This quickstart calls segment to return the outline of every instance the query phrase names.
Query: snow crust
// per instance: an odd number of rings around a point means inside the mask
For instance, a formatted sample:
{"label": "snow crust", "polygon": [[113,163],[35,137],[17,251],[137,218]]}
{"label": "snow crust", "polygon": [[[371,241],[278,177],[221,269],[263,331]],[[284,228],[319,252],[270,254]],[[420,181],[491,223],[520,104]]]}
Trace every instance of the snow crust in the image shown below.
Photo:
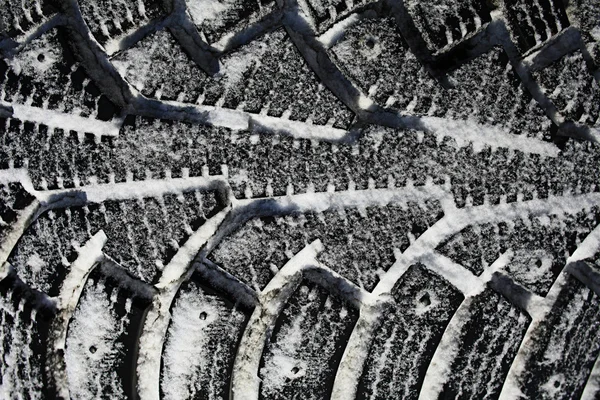
{"label": "snow crust", "polygon": [[556,279],[546,297],[544,302],[538,305],[538,309],[533,320],[530,325],[522,342],[516,357],[513,361],[505,383],[500,394],[500,399],[505,400],[525,397],[519,386],[519,379],[524,375],[527,370],[527,362],[534,352],[536,340],[536,334],[545,318],[547,318],[553,307],[561,298],[563,289],[569,284],[567,271],[570,264],[591,256],[600,248],[600,227],[597,227],[586,237],[567,261],[566,267]]}
{"label": "snow crust", "polygon": [[192,273],[194,266],[192,262],[202,248],[215,234],[230,209],[226,208],[195,231],[178,251],[165,268],[159,282],[154,286],[160,291],[154,298],[145,320],[143,331],[139,339],[139,353],[137,371],[139,396],[143,400],[159,400],[160,367],[160,358],[156,356],[162,351],[168,327],[170,315],[169,309],[180,286]]}
{"label": "snow crust", "polygon": [[186,0],[187,9],[196,25],[202,25],[206,22],[216,21],[222,18],[223,15],[227,13],[239,1],[233,0]]}
{"label": "snow crust", "polygon": [[161,386],[166,400],[193,399],[200,395],[215,399],[224,397],[223,387],[228,382],[225,372],[228,368],[228,356],[234,355],[237,336],[245,319],[244,314],[227,306],[219,297],[204,293],[196,284],[191,284],[188,290],[182,290],[175,302],[163,354],[164,369],[161,375]]}
{"label": "snow crust", "polygon": [[12,117],[22,120],[47,125],[50,129],[59,128],[68,131],[76,131],[84,133],[91,133],[98,136],[118,136],[123,120],[115,119],[106,122],[100,120],[63,113],[57,111],[24,105],[11,103],[6,103],[0,102],[0,106],[12,107],[13,111]]}
{"label": "snow crust", "polygon": [[241,341],[235,361],[232,379],[232,393],[236,398],[245,399],[253,399],[258,397],[260,384],[260,380],[257,374],[264,347],[270,337],[272,327],[288,299],[299,285],[302,278],[302,269],[316,263],[315,255],[323,249],[320,241],[315,241],[296,254],[278,273],[260,295],[259,299],[260,303],[255,309],[248,323],[249,329],[247,328]]}
{"label": "snow crust", "polygon": [[67,276],[61,286],[60,293],[57,299],[57,304],[60,311],[58,316],[52,323],[52,327],[49,335],[50,345],[53,351],[50,361],[50,364],[53,368],[52,374],[59,394],[65,398],[69,398],[69,390],[64,363],[64,359],[61,354],[65,353],[68,325],[73,315],[88,277],[92,270],[103,257],[101,251],[107,239],[103,231],[99,231],[80,249],[78,258],[72,264]]}
{"label": "snow crust", "polygon": [[294,294],[280,316],[284,321],[278,333],[266,347],[264,357],[264,365],[259,374],[262,379],[261,396],[265,398],[277,398],[295,394],[307,399],[320,399],[329,392],[325,382],[332,370],[331,364],[338,344],[344,340],[343,334],[353,325],[353,316],[347,306],[331,296],[323,297],[324,292],[321,288],[302,285]]}
{"label": "snow crust", "polygon": [[114,300],[108,292],[103,282],[91,282],[87,286],[69,325],[69,331],[66,342],[65,359],[71,398],[84,400],[101,399],[125,399],[122,382],[117,372],[125,350],[119,339],[129,322],[127,313],[122,317],[118,316],[112,307]]}

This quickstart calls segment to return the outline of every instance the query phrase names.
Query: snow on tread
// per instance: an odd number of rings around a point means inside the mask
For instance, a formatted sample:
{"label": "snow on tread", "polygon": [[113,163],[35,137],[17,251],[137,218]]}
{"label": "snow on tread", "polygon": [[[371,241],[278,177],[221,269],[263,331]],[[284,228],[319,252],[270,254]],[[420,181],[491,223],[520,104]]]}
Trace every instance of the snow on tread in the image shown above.
{"label": "snow on tread", "polygon": [[519,386],[524,396],[543,399],[550,398],[576,398],[580,396],[595,360],[600,351],[600,341],[598,321],[599,305],[597,295],[575,279],[571,277],[559,295],[559,299],[551,311],[549,316],[534,332],[536,342],[531,357],[527,362],[526,371],[519,379]]}
{"label": "snow on tread", "polygon": [[129,2],[121,0],[104,0],[100,1],[83,1],[79,2],[81,14],[95,38],[104,45],[109,40],[121,37],[153,20],[166,15],[161,5],[161,2],[157,0],[142,0],[133,2]]}
{"label": "snow on tread", "polygon": [[19,0],[6,0],[2,3],[3,9],[0,18],[0,37],[8,36],[13,38],[24,34],[46,20],[51,16],[56,14],[58,8],[46,1],[32,0],[23,1]]}
{"label": "snow on tread", "polygon": [[42,290],[54,295],[58,288],[70,263],[76,256],[78,248],[99,230],[104,230],[110,238],[104,251],[130,272],[146,282],[152,282],[191,233],[199,227],[218,206],[212,193],[189,192],[178,196],[169,194],[159,198],[134,199],[121,201],[110,200],[100,204],[93,204],[50,211],[36,220],[18,244],[9,260],[21,278],[37,289]]}
{"label": "snow on tread", "polygon": [[59,114],[67,114],[106,121],[111,120],[117,112],[116,107],[102,92],[96,83],[92,82],[87,73],[76,59],[73,50],[69,47],[67,30],[63,27],[56,27],[27,43],[19,53],[9,59],[0,61],[0,91],[2,95],[1,102],[33,107],[37,109],[52,110]]}
{"label": "snow on tread", "polygon": [[507,14],[507,19],[517,39],[517,43],[524,50],[541,44],[552,36],[568,26],[569,22],[562,2],[554,0],[540,0],[535,2],[535,4],[530,4],[523,0],[505,0],[503,1]]}
{"label": "snow on tread", "polygon": [[[263,112],[270,116],[281,117],[285,112],[290,120],[310,121],[321,126],[330,123],[335,126],[348,127],[352,119],[348,110],[318,83],[301,59],[284,31],[280,29],[266,34],[239,50],[222,57],[222,71],[213,78],[209,77],[195,65],[168,31],[161,31],[144,39],[133,47],[116,55],[112,61],[119,72],[137,89],[146,96],[167,100],[175,100],[186,103],[197,103],[210,106],[218,105],[225,108],[242,110],[257,114]],[[284,70],[278,64],[284,62],[286,66]],[[267,81],[263,80],[267,76],[272,77]]]}
{"label": "snow on tread", "polygon": [[463,299],[462,295],[447,282],[421,265],[412,265],[392,292],[396,303],[374,339],[359,389],[359,398],[372,399],[417,399],[427,368],[447,324]]}
{"label": "snow on tread", "polygon": [[165,344],[161,377],[161,386],[164,399],[225,398],[229,392],[228,383],[231,375],[232,361],[242,331],[248,316],[234,304],[191,280],[180,292],[174,303],[171,321]]}
{"label": "snow on tread", "polygon": [[409,0],[405,2],[408,13],[410,14],[417,28],[421,31],[428,46],[433,50],[441,49],[475,31],[483,25],[491,20],[490,11],[485,2],[477,1],[466,1],[458,2],[454,0],[434,1],[425,1]]}
{"label": "snow on tread", "polygon": [[[445,137],[411,131],[368,127],[363,137],[353,144],[336,144],[291,138],[283,134],[264,136],[249,132],[132,117],[121,130],[118,137],[104,137],[98,143],[93,136],[84,136],[82,141],[75,135],[9,119],[0,125],[5,163],[20,167],[27,162],[35,188],[73,187],[77,184],[123,182],[130,176],[139,181],[152,177],[181,177],[184,171],[191,176],[202,176],[206,167],[210,175],[221,175],[223,165],[227,166],[228,179],[237,197],[262,197],[272,190],[273,195],[285,195],[290,184],[294,193],[306,192],[311,183],[315,191],[325,191],[330,183],[337,190],[345,190],[352,186],[357,189],[367,189],[371,177],[377,187],[404,186],[409,182],[423,186],[429,177],[438,185],[450,177],[457,202],[463,206],[469,194],[475,204],[482,204],[487,193],[491,202],[498,202],[503,194],[510,201],[516,201],[517,191],[523,192],[526,199],[536,193],[541,198],[567,191],[595,191],[594,170],[600,156],[590,144],[569,142],[558,158],[525,153],[529,149],[481,148],[475,149],[472,144],[459,137]],[[47,152],[32,144],[42,140],[47,146]],[[268,155],[270,163],[261,161]]]}
{"label": "snow on tread", "polygon": [[194,24],[205,38],[207,42],[211,44],[216,42],[220,39],[238,32],[250,25],[260,20],[271,13],[276,9],[275,1],[269,0],[259,0],[251,2],[246,2],[242,0],[227,0],[220,2],[216,2],[201,0],[185,0],[187,10]]}
{"label": "snow on tread", "polygon": [[0,397],[8,399],[306,399],[593,398],[600,393],[600,347],[598,303],[600,292],[600,149],[600,17],[598,0],[426,0],[1,0],[0,9]]}
{"label": "snow on tread", "polygon": [[307,399],[320,399],[326,396],[332,383],[332,377],[343,350],[342,342],[348,337],[357,318],[357,312],[319,287],[313,284],[307,284],[301,286],[290,299],[274,329],[273,334],[264,354],[260,374],[262,379],[261,398],[278,399],[292,398],[300,396]]}
{"label": "snow on tread", "polygon": [[578,0],[575,2],[576,6],[566,11],[570,12],[569,17],[573,19],[575,23],[580,26],[587,46],[597,66],[600,62],[600,2],[597,0]]}
{"label": "snow on tread", "polygon": [[440,394],[440,398],[498,398],[505,377],[529,323],[529,318],[522,312],[512,305],[502,296],[488,289],[480,295],[476,297],[470,305],[470,317],[464,324],[459,337],[454,339],[458,341],[458,349],[451,364],[450,372]]}
{"label": "snow on tread", "polygon": [[[204,76],[204,72],[186,55],[171,33],[167,30],[162,30],[143,39],[131,48],[115,55],[111,60],[117,71],[145,96],[168,100],[176,100],[193,103],[197,99],[204,84],[202,80],[192,78],[199,76]],[[170,71],[166,75],[164,71]]]}
{"label": "snow on tread", "polygon": [[551,66],[536,73],[536,77],[543,90],[552,100],[562,114],[571,120],[594,126],[600,117],[600,84],[595,79],[587,65],[582,53],[579,51],[565,56]]}
{"label": "snow on tread", "polygon": [[21,309],[22,305],[15,306],[9,292],[8,298],[2,298],[2,327],[1,331],[3,351],[2,374],[2,392],[7,398],[13,393],[21,393],[32,398],[39,398],[42,387],[42,376],[40,355],[33,352],[32,347],[39,346],[40,339],[35,324],[35,317]]}
{"label": "snow on tread", "polygon": [[[103,282],[95,282],[91,279],[86,285],[77,309],[69,326],[69,331],[65,356],[69,381],[70,393],[75,398],[110,398],[121,399],[125,398],[124,387],[118,376],[118,369],[127,350],[119,340],[120,336],[124,334],[129,324],[128,314],[118,315],[115,309],[118,293],[106,293],[106,288]],[[131,305],[129,300],[125,307],[130,309]]]}
{"label": "snow on tread", "polygon": [[575,250],[580,242],[595,228],[599,221],[598,207],[590,210],[583,209],[575,214],[547,215],[493,224],[489,223],[468,227],[440,246],[437,250],[458,261],[466,268],[479,275],[503,253],[509,250],[513,252],[515,257],[503,268],[519,282],[541,295],[547,293],[557,276],[563,268],[568,258]]}
{"label": "snow on tread", "polygon": [[[394,263],[394,251],[403,252],[411,243],[444,215],[438,202],[432,200],[421,204],[410,202],[391,204],[385,207],[369,207],[365,209],[346,209],[330,210],[323,213],[313,213],[254,219],[221,243],[209,257],[216,263],[233,274],[240,277],[249,285],[259,290],[264,288],[271,278],[292,256],[309,243],[317,239],[323,242],[325,250],[316,257],[327,266],[360,286],[370,291],[374,288],[381,275]],[[390,232],[406,232],[406,235],[390,235]]]}
{"label": "snow on tread", "polygon": [[364,91],[380,104],[410,114],[441,117],[450,116],[454,119],[473,119],[482,124],[500,125],[515,134],[525,133],[540,138],[549,137],[551,123],[519,80],[504,51],[497,47],[451,72],[448,76],[456,82],[453,89],[445,89],[422,66],[402,38],[392,18],[371,19],[366,18],[347,30],[343,40],[339,41],[331,50],[341,65]]}
{"label": "snow on tread", "polygon": [[352,14],[352,13],[368,7],[377,3],[375,0],[358,0],[354,1],[340,0],[309,0],[304,3],[304,12],[310,16],[312,23],[315,27],[317,33],[323,33],[338,21],[342,20]]}
{"label": "snow on tread", "polygon": [[5,239],[9,233],[11,225],[15,224],[25,208],[34,202],[34,197],[24,189],[22,184],[18,182],[10,182],[5,184],[0,184],[0,190],[2,201],[0,204],[0,227],[0,238]]}

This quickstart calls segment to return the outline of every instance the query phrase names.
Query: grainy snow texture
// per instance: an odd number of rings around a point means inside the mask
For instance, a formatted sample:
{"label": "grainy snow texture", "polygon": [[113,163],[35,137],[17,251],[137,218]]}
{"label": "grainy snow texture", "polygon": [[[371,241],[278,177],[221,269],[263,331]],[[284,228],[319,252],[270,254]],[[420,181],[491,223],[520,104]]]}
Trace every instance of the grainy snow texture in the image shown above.
{"label": "grainy snow texture", "polygon": [[290,299],[274,329],[273,335],[265,350],[263,364],[259,374],[262,380],[261,398],[277,399],[302,398],[314,400],[324,398],[331,389],[333,373],[341,356],[342,344],[347,339],[357,318],[357,313],[316,285],[302,285]]}
{"label": "grainy snow texture", "polygon": [[[550,318],[539,326],[535,333],[537,339],[536,352],[528,362],[528,371],[521,377],[520,386],[525,396],[532,398],[570,398],[580,396],[594,363],[600,352],[599,305],[598,296],[579,282],[571,278],[561,294],[561,298],[552,309]],[[587,351],[578,350],[582,345]],[[531,384],[536,381],[536,385]]]}
{"label": "grainy snow texture", "polygon": [[0,303],[1,310],[0,315],[0,337],[3,357],[0,366],[2,381],[0,392],[2,398],[11,399],[20,396],[32,399],[40,399],[45,397],[42,395],[43,379],[42,352],[43,340],[37,327],[42,320],[36,310],[27,305],[25,300],[18,300],[13,297],[14,292],[4,289]]}
{"label": "grainy snow texture", "polygon": [[362,380],[359,385],[359,397],[371,399],[403,399],[416,397],[420,391],[427,367],[450,319],[462,301],[462,295],[440,277],[428,271],[425,266],[418,264],[410,267],[392,293],[397,304],[385,318],[382,327],[375,335]]}
{"label": "grainy snow texture", "polygon": [[[438,202],[432,201],[422,205],[412,202],[388,205],[387,207],[370,207],[366,209],[354,209],[327,211],[321,214],[310,213],[273,218],[260,218],[250,221],[230,237],[223,240],[211,255],[212,260],[257,290],[263,289],[275,273],[296,253],[307,244],[319,238],[326,248],[318,257],[326,265],[361,287],[372,291],[380,277],[394,263],[394,252],[402,252],[410,245],[410,238],[416,238],[444,215]],[[253,246],[252,243],[261,243],[261,246]],[[398,232],[392,236],[389,232]]]}
{"label": "grainy snow texture", "polygon": [[125,399],[117,373],[118,364],[120,355],[124,353],[123,345],[117,341],[129,322],[126,316],[119,318],[116,313],[111,307],[111,301],[115,303],[116,294],[112,300],[110,294],[105,293],[106,288],[103,284],[90,281],[81,299],[77,310],[70,325],[65,356],[71,397],[77,399],[102,398]]}
{"label": "grainy snow texture", "polygon": [[264,400],[279,399],[585,399],[600,399],[600,0],[0,0],[0,399]]}
{"label": "grainy snow texture", "polygon": [[226,383],[230,376],[231,364],[246,317],[245,314],[215,294],[207,292],[193,282],[182,289],[174,304],[170,326],[168,331],[163,354],[163,370],[161,376],[161,386],[164,399],[218,399],[226,397],[229,390]]}

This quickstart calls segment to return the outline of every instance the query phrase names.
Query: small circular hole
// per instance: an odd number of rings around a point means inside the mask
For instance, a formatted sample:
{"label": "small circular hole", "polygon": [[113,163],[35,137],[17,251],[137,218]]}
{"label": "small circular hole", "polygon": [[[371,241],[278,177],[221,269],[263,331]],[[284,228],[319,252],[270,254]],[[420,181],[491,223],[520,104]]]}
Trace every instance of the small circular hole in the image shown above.
{"label": "small circular hole", "polygon": [[301,370],[297,367],[293,367],[291,371],[294,375],[298,373]]}
{"label": "small circular hole", "polygon": [[370,48],[368,49],[373,49],[375,46],[375,40],[372,38],[368,38],[365,42],[366,47]]}
{"label": "small circular hole", "polygon": [[428,306],[431,304],[431,300],[429,295],[427,292],[420,297],[418,301],[422,304],[426,306]]}
{"label": "small circular hole", "polygon": [[539,269],[542,265],[542,261],[538,259],[535,264],[536,264],[536,265]]}
{"label": "small circular hole", "polygon": [[90,346],[89,350],[92,354],[96,353],[97,349],[95,346]]}
{"label": "small circular hole", "polygon": [[206,320],[207,316],[207,313],[206,312],[202,312],[199,314],[199,318],[202,320]]}
{"label": "small circular hole", "polygon": [[37,60],[40,62],[44,62],[45,60],[45,55],[42,53],[41,53],[37,56]]}
{"label": "small circular hole", "polygon": [[557,380],[555,380],[553,385],[555,388],[559,388],[560,386],[560,382]]}

